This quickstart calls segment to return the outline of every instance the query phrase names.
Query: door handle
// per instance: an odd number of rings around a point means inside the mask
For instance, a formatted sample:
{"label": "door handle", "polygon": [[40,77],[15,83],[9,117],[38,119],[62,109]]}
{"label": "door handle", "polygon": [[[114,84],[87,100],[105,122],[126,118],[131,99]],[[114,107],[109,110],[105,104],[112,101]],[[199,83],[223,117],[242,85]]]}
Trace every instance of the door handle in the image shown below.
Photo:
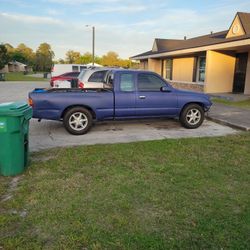
{"label": "door handle", "polygon": [[139,96],[140,99],[145,99],[147,97],[145,96]]}

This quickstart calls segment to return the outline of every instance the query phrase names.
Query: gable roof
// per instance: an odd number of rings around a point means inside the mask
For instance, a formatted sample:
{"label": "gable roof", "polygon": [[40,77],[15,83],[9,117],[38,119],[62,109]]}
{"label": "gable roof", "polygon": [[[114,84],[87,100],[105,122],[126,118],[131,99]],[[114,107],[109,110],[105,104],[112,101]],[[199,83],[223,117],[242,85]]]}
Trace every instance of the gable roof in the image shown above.
{"label": "gable roof", "polygon": [[[136,59],[139,57],[143,57],[161,53],[165,52],[169,52],[178,50],[195,48],[205,46],[212,45],[240,40],[250,38],[250,13],[237,12],[236,16],[238,15],[239,17],[246,34],[241,36],[226,38],[228,31],[229,30],[225,30],[220,32],[213,33],[184,40],[176,39],[164,39],[156,38],[154,41],[154,45],[152,50],[131,57],[131,59]],[[157,48],[157,50],[155,49],[153,48]]]}
{"label": "gable roof", "polygon": [[8,62],[8,64],[13,65],[24,66],[28,66],[26,64],[16,61],[12,61]]}
{"label": "gable roof", "polygon": [[[157,51],[168,50],[174,49],[177,45],[178,43],[179,45],[182,40],[178,39],[164,39],[156,38],[154,42],[154,46],[155,44],[157,48]],[[154,51],[153,48],[152,51]]]}
{"label": "gable roof", "polygon": [[237,13],[238,15],[244,30],[246,34],[250,34],[250,13],[239,12]]}

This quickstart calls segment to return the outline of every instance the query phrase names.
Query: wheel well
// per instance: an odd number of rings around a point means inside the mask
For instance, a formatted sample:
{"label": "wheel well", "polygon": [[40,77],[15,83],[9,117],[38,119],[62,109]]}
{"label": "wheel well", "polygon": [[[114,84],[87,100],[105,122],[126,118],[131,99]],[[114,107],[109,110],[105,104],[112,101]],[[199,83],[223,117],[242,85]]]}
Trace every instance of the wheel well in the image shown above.
{"label": "wheel well", "polygon": [[61,119],[63,119],[64,116],[67,111],[73,108],[77,107],[81,107],[87,109],[89,112],[90,110],[91,116],[92,114],[93,119],[96,119],[96,115],[94,111],[89,107],[84,105],[71,105],[64,109],[61,115]]}
{"label": "wheel well", "polygon": [[181,112],[185,109],[185,107],[191,104],[196,104],[203,108],[204,112],[205,111],[204,104],[199,102],[190,102],[188,103],[187,103],[182,107]]}

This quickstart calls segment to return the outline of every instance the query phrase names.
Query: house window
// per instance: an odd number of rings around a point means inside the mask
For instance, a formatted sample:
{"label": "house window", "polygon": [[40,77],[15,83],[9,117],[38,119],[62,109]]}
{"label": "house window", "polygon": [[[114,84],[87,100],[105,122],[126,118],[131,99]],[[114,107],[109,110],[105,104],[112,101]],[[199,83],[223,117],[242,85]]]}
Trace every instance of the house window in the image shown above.
{"label": "house window", "polygon": [[79,67],[77,66],[72,66],[72,71],[79,71]]}
{"label": "house window", "polygon": [[166,79],[171,80],[172,80],[172,70],[173,60],[171,59],[167,59],[166,62]]}
{"label": "house window", "polygon": [[87,68],[86,66],[80,66],[80,71],[81,71]]}
{"label": "house window", "polygon": [[197,78],[196,78],[198,82],[204,82],[205,80],[205,73],[206,61],[206,57],[204,56],[200,56],[199,58],[198,56],[197,71]]}

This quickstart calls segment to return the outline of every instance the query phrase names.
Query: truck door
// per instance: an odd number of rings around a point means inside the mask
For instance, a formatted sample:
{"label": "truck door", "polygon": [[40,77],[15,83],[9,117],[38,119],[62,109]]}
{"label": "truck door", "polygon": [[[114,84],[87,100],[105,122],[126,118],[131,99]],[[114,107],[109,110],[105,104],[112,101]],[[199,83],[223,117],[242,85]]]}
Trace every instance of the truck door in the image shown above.
{"label": "truck door", "polygon": [[135,87],[135,75],[133,72],[129,72],[123,71],[125,72],[117,72],[115,75],[115,104],[115,118],[121,118],[132,117],[136,115],[135,98],[136,94]]}
{"label": "truck door", "polygon": [[173,89],[170,86],[168,91],[161,91],[161,87],[167,87],[166,82],[157,75],[153,73],[147,72],[142,72],[137,74],[137,82],[136,105],[136,112],[137,116],[174,116],[178,113],[177,102],[177,97]]}

